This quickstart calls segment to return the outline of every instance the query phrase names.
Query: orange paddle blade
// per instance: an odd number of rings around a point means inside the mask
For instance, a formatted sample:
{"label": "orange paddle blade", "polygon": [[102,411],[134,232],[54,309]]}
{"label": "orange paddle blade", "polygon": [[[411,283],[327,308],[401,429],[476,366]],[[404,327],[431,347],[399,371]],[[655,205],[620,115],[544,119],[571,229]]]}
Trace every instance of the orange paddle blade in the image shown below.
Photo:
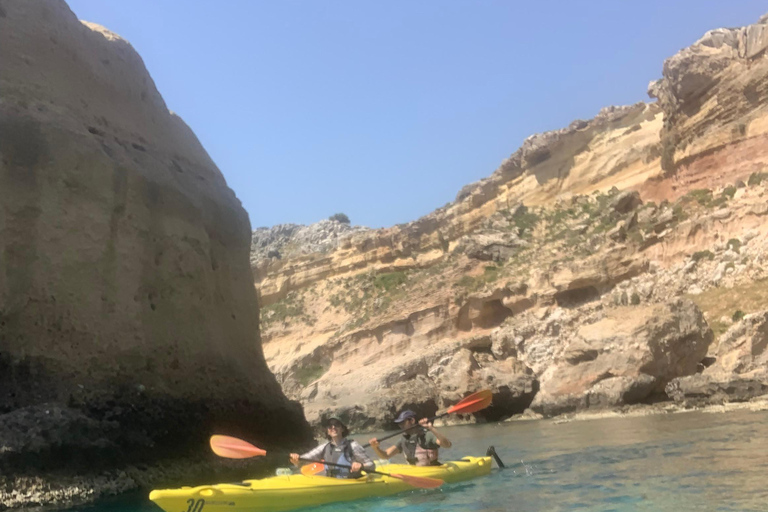
{"label": "orange paddle blade", "polygon": [[447,413],[461,413],[466,414],[475,412],[486,408],[491,404],[492,396],[491,390],[484,390],[477,392],[470,395],[448,409]]}
{"label": "orange paddle blade", "polygon": [[222,457],[237,459],[242,459],[266,455],[266,451],[240,439],[228,436],[220,435],[213,435],[210,439],[210,445],[214,453]]}
{"label": "orange paddle blade", "polygon": [[317,474],[325,470],[325,465],[321,463],[316,462],[314,463],[305,465],[301,467],[301,473],[306,476],[312,476]]}
{"label": "orange paddle blade", "polygon": [[426,477],[419,477],[393,473],[387,475],[389,476],[401,479],[412,486],[419,488],[427,489],[431,489],[440,487],[444,482],[444,480]]}

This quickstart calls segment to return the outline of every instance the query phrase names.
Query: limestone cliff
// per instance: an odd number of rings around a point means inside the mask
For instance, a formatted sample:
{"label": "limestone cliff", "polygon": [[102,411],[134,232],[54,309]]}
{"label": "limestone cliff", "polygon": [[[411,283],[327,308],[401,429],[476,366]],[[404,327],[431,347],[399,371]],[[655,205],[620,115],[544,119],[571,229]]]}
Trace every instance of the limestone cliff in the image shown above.
{"label": "limestone cliff", "polygon": [[427,414],[456,402],[468,392],[491,387],[495,405],[476,417],[493,421],[526,411],[547,416],[580,410],[653,403],[684,395],[685,378],[701,372],[718,357],[719,337],[738,312],[750,313],[768,308],[768,297],[758,294],[768,245],[768,233],[762,129],[766,102],[761,93],[768,71],[762,45],[763,24],[732,30],[715,31],[664,63],[663,79],[649,88],[658,103],[606,108],[590,121],[576,121],[564,129],[530,137],[490,177],[461,189],[455,201],[412,223],[340,237],[335,250],[254,261],[256,284],[261,296],[265,355],[288,395],[301,400],[312,423],[333,412],[345,415],[358,429],[390,426],[396,410],[407,405]]}
{"label": "limestone cliff", "polygon": [[497,211],[507,209],[523,200],[527,204],[544,204],[564,192],[583,193],[608,189],[614,186],[626,187],[637,186],[647,179],[660,173],[658,146],[658,132],[661,126],[661,114],[657,106],[640,103],[634,106],[605,108],[591,121],[574,121],[568,128],[532,136],[488,178],[466,187],[459,192],[455,201],[412,223],[354,234],[340,241],[338,250],[328,253],[310,254],[288,259],[265,258],[254,263],[254,271],[263,306],[285,297],[288,292],[305,287],[321,279],[354,274],[364,269],[385,272],[430,266],[440,260],[454,241],[478,228],[484,219]]}
{"label": "limestone cliff", "polygon": [[[96,474],[129,465],[207,453],[207,438],[213,431],[243,434],[266,445],[299,445],[311,439],[300,405],[287,400],[266,365],[260,345],[257,308],[249,262],[250,223],[245,211],[191,130],[167,108],[139,56],[126,41],[102,27],[79,21],[62,0],[1,0],[0,5],[0,318],[0,461],[2,504],[25,504],[26,476]],[[35,482],[36,487],[55,486],[55,479]],[[210,460],[196,469],[211,468]]]}
{"label": "limestone cliff", "polygon": [[732,180],[746,179],[751,173],[763,171],[768,163],[768,89],[765,78],[768,73],[768,60],[764,57],[768,44],[768,20],[765,16],[756,24],[734,29],[719,29],[708,32],[697,42],[664,62],[662,79],[650,84],[648,94],[659,99],[659,104],[664,112],[664,123],[661,133],[662,165],[667,175],[671,177],[669,187],[663,187],[658,196],[673,199],[694,188],[709,188],[720,183],[725,176]]}

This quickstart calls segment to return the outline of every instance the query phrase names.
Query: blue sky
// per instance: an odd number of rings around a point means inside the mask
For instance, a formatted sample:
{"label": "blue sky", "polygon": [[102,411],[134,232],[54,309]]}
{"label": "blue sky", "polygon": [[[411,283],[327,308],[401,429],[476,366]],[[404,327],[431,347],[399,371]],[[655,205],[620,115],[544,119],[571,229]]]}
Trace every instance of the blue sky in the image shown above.
{"label": "blue sky", "polygon": [[344,1],[248,0],[68,0],[77,17],[101,24],[129,40],[141,55],[166,103],[191,126],[249,213],[253,228],[289,222],[309,224],[341,211],[356,224],[379,227],[412,221],[453,200],[460,187],[487,176],[532,133],[564,127],[576,118],[590,119],[604,106],[648,101],[646,85],[661,76],[662,61],[715,27],[753,24],[768,8],[768,3],[755,1],[691,0],[476,1],[430,0]]}

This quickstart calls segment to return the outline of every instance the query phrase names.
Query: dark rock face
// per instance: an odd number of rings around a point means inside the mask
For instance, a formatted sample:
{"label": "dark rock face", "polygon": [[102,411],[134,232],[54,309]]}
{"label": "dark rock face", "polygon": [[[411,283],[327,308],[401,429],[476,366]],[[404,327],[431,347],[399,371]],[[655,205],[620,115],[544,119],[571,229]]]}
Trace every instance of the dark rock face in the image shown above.
{"label": "dark rock face", "polygon": [[751,375],[725,374],[718,375],[706,374],[699,374],[675,379],[666,386],[666,394],[678,404],[688,407],[718,404],[729,402],[743,402],[768,393],[768,372],[763,371],[757,374]]}
{"label": "dark rock face", "polygon": [[6,475],[34,473],[41,468],[83,470],[129,462],[144,462],[207,450],[206,437],[215,432],[242,434],[265,445],[306,444],[311,438],[299,404],[287,400],[266,365],[260,346],[256,297],[249,265],[250,227],[246,212],[190,129],[166,107],[138,55],[127,42],[101,27],[80,22],[62,0],[3,1],[0,23],[0,259],[0,444],[0,472]]}

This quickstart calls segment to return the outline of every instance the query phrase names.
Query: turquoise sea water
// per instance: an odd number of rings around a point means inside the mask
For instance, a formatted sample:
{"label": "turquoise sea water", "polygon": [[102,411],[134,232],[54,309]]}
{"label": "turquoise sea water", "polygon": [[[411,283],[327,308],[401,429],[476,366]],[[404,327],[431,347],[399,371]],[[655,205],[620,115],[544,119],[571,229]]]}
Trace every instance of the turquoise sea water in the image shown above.
{"label": "turquoise sea water", "polygon": [[[490,425],[454,427],[443,429],[453,442],[454,448],[442,451],[442,460],[482,454],[493,444],[508,468],[482,478],[429,491],[419,490],[392,497],[334,504],[302,510],[309,512],[371,512],[504,511],[517,512],[582,510],[587,511],[768,511],[768,412],[739,411],[726,413],[688,413],[556,423],[551,421],[516,422]],[[161,512],[142,498],[123,498],[81,508],[77,512]],[[364,442],[369,436],[352,436]]]}

